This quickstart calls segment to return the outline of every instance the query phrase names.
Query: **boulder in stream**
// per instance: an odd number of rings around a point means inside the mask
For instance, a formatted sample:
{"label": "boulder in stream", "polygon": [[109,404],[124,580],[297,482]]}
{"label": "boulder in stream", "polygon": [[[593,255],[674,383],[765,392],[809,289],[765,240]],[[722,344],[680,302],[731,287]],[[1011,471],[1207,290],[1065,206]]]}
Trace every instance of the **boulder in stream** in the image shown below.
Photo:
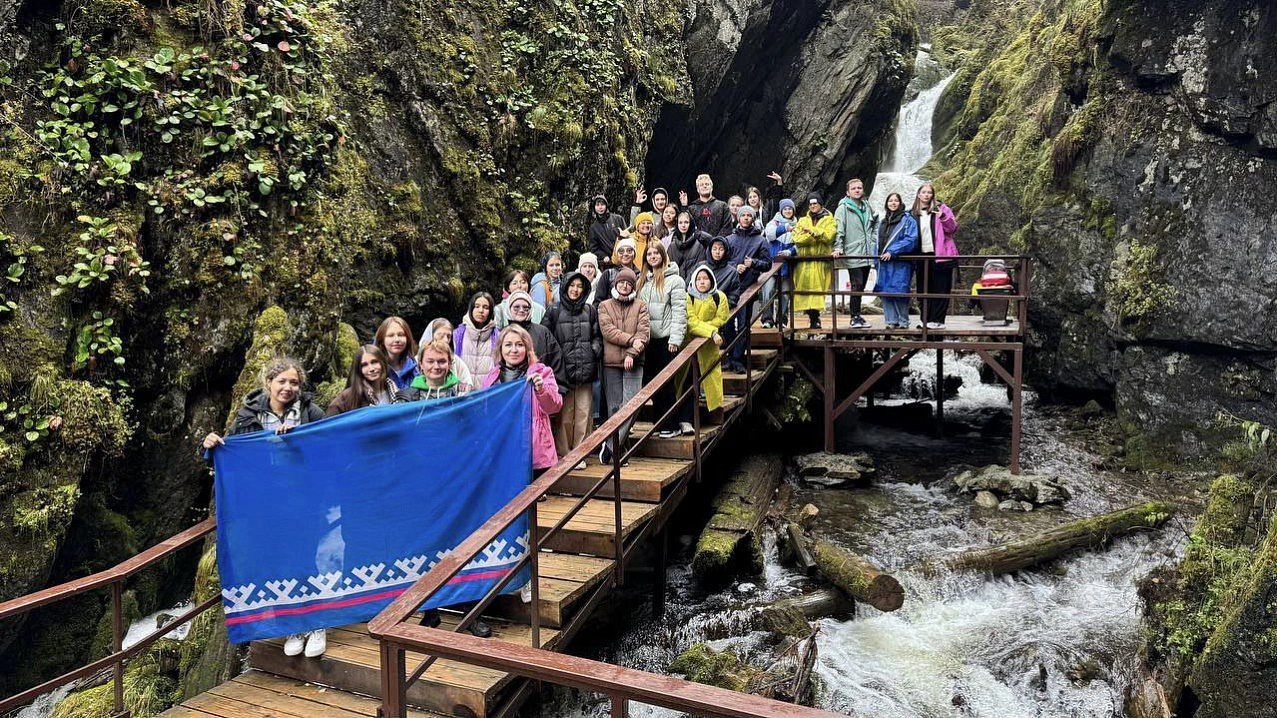
{"label": "boulder in stream", "polygon": [[988,509],[998,508],[1000,502],[995,494],[986,490],[981,490],[976,493],[975,502],[977,506]]}
{"label": "boulder in stream", "polygon": [[961,493],[975,493],[978,497],[980,492],[990,492],[1003,501],[1027,502],[1033,506],[1040,506],[1052,504],[1061,504],[1071,496],[1068,490],[1057,477],[1041,474],[1026,473],[1014,476],[1006,466],[990,465],[982,468],[964,471],[954,478],[955,484]]}
{"label": "boulder in stream", "polygon": [[849,454],[822,452],[798,456],[796,460],[799,475],[805,482],[828,487],[842,486],[851,483],[858,482],[871,476],[875,471],[872,459],[865,453]]}

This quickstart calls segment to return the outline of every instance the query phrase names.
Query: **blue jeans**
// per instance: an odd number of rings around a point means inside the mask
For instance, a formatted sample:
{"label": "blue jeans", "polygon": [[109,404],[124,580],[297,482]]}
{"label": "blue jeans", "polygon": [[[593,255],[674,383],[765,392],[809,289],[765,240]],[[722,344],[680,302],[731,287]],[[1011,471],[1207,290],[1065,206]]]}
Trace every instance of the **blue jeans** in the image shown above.
{"label": "blue jeans", "polygon": [[882,301],[885,320],[887,324],[896,324],[908,326],[909,321],[909,298],[894,298],[882,297]]}
{"label": "blue jeans", "polygon": [[783,325],[788,313],[789,295],[782,292],[775,305],[766,304],[777,292],[791,287],[791,281],[789,275],[783,276],[774,276],[774,277],[760,289],[759,296],[760,304],[767,305],[763,312],[763,320]]}

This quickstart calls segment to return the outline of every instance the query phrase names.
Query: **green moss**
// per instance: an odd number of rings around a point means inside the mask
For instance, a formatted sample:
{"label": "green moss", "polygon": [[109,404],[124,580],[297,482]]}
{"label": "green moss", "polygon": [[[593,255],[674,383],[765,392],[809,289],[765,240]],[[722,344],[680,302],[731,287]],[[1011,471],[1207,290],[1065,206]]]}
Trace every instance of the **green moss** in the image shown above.
{"label": "green moss", "polygon": [[1164,279],[1165,271],[1156,242],[1146,242],[1137,237],[1132,237],[1129,243],[1119,250],[1110,268],[1111,297],[1122,321],[1139,327],[1144,325],[1159,312],[1172,306],[1178,291]]}
{"label": "green moss", "polygon": [[687,680],[745,693],[761,676],[761,672],[745,664],[731,651],[717,651],[705,644],[698,643],[682,653],[670,666],[669,671],[686,676]]}
{"label": "green moss", "polygon": [[260,313],[253,326],[251,344],[245,355],[244,364],[232,391],[232,401],[227,423],[233,418],[243,398],[252,390],[260,387],[260,373],[273,359],[286,353],[287,343],[294,331],[287,313],[278,306],[270,306]]}
{"label": "green moss", "polygon": [[[165,641],[128,663],[124,677],[124,708],[137,718],[149,718],[162,712],[172,705],[176,686],[173,680],[162,672],[163,655],[172,653],[175,649]],[[50,718],[108,718],[114,714],[114,683],[108,683],[70,695],[54,708]]]}
{"label": "green moss", "polygon": [[151,26],[150,16],[143,4],[137,0],[80,0],[71,6],[67,14],[69,18],[68,29],[85,38],[90,38],[104,35],[141,34],[148,32]]}

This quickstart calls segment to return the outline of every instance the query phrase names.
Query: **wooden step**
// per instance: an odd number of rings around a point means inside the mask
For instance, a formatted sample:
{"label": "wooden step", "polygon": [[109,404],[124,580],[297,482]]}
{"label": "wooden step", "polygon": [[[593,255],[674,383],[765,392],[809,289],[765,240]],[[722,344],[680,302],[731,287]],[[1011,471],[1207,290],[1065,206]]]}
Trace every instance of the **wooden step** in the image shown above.
{"label": "wooden step", "polygon": [[[597,586],[610,591],[614,561],[608,558],[542,551],[539,560],[539,606],[542,625],[558,629],[575,612],[576,606],[587,598]],[[494,600],[489,613],[520,623],[531,623],[530,605],[525,603],[516,595],[503,595]]]}
{"label": "wooden step", "polygon": [[761,350],[752,350],[750,356],[752,368],[764,368],[778,357],[779,353],[779,349],[765,349]]}
{"label": "wooden step", "polygon": [[[675,481],[689,472],[690,466],[687,462],[635,456],[621,472],[621,498],[627,500],[650,502],[659,502],[667,488]],[[585,469],[574,469],[555,484],[552,492],[577,496],[582,496],[610,471],[611,464],[603,465],[598,463],[596,458],[590,458]],[[601,498],[610,498],[615,495],[613,482],[609,481],[595,495]]]}
{"label": "wooden step", "polygon": [[[660,458],[691,462],[694,457],[694,436],[680,436],[669,438],[663,438],[652,435],[638,448],[638,454],[644,457]],[[722,431],[723,425],[702,422],[700,435],[703,443],[702,449]],[[649,422],[636,422],[633,429],[633,435],[641,436],[651,431],[654,426]],[[740,397],[725,397],[725,410],[728,402],[742,403]],[[688,470],[692,465],[688,463]]]}
{"label": "wooden step", "polygon": [[750,339],[752,348],[756,350],[760,348],[780,348],[783,344],[783,335],[781,330],[777,327],[765,328],[755,325],[751,332]]}
{"label": "wooden step", "polygon": [[[613,557],[615,553],[615,534],[614,501],[604,499],[591,499],[565,526],[548,539],[544,547],[560,552],[586,554],[603,557]],[[577,498],[568,496],[549,496],[545,501],[538,504],[537,516],[540,535],[548,531],[579,502]],[[644,525],[656,512],[658,504],[622,501],[622,536],[623,540]]]}
{"label": "wooden step", "polygon": [[[724,393],[727,395],[735,395],[744,396],[747,390],[746,377],[745,373],[741,372],[725,372],[723,375]],[[750,372],[753,388],[756,390],[767,375],[766,369],[760,368],[754,368]]]}
{"label": "wooden step", "polygon": [[[365,697],[255,670],[250,670],[160,714],[164,718],[373,718],[380,707],[380,701]],[[408,710],[409,718],[435,718],[441,714],[416,710]]]}
{"label": "wooden step", "polygon": [[[311,683],[319,683],[345,691],[380,697],[380,655],[378,642],[368,635],[365,623],[327,630],[327,653],[318,658],[290,657],[283,655],[283,638],[252,642],[248,661],[252,667],[273,674]],[[408,691],[408,704],[427,710],[453,716],[473,716],[483,718],[500,703],[503,689],[516,678],[504,672],[443,659],[436,661]],[[531,645],[531,626],[485,618],[494,630],[491,640]],[[552,648],[557,641],[558,631],[545,627],[540,633],[543,646]],[[443,628],[454,628],[460,616],[446,611],[442,613]],[[421,654],[409,654],[408,671],[413,671],[422,658]]]}

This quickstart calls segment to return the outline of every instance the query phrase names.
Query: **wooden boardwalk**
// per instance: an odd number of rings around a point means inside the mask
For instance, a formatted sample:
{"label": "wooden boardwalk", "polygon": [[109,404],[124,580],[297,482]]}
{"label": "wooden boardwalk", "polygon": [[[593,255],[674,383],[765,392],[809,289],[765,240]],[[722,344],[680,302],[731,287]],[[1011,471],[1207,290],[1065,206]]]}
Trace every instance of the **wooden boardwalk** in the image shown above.
{"label": "wooden boardwalk", "polygon": [[[362,696],[381,696],[381,651],[364,623],[328,630],[328,651],[318,659],[284,656],[280,639],[252,643],[247,673],[162,714],[167,717],[278,718],[374,716],[379,702]],[[724,373],[725,402],[721,415],[701,423],[699,435],[663,439],[650,435],[620,474],[622,555],[628,555],[643,539],[657,535],[695,479],[695,454],[708,455],[747,409],[747,386],[756,394],[776,368],[780,357],[770,337],[755,342],[749,379],[742,373]],[[612,591],[617,576],[614,487],[609,481],[562,529],[550,536],[539,557],[537,577],[541,648],[559,650],[581,631],[593,609]],[[406,700],[414,716],[437,715],[482,718],[510,715],[531,693],[531,682],[504,672],[445,659],[436,660],[407,691]],[[538,533],[543,536],[612,468],[590,457],[584,468],[567,471],[537,508]],[[532,646],[531,608],[515,595],[498,597],[484,614],[495,634],[488,640]],[[638,437],[652,431],[652,423],[638,420],[632,432]],[[443,610],[444,628],[455,627],[459,614]]]}

